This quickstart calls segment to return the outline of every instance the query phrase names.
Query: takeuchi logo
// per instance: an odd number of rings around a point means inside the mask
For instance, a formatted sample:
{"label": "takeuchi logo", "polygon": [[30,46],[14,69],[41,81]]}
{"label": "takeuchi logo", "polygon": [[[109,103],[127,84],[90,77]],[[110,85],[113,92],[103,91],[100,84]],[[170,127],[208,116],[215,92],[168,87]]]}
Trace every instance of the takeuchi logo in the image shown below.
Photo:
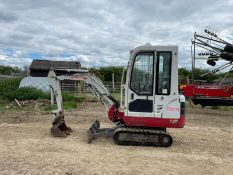
{"label": "takeuchi logo", "polygon": [[77,74],[75,75],[70,76],[70,79],[75,80],[83,80],[84,78],[84,76],[82,75]]}
{"label": "takeuchi logo", "polygon": [[178,107],[172,107],[168,106],[167,109],[168,112],[180,112],[180,108]]}

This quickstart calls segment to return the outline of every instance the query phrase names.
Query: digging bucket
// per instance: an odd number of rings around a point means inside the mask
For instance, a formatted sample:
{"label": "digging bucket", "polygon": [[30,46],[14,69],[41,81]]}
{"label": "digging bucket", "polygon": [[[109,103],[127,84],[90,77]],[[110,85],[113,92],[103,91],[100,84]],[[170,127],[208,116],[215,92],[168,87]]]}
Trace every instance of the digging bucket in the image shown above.
{"label": "digging bucket", "polygon": [[51,129],[51,134],[55,137],[67,137],[67,135],[70,135],[72,131],[72,129],[66,125],[64,118],[64,114],[61,110],[61,112],[59,112],[59,114],[55,119],[52,124],[54,126]]}

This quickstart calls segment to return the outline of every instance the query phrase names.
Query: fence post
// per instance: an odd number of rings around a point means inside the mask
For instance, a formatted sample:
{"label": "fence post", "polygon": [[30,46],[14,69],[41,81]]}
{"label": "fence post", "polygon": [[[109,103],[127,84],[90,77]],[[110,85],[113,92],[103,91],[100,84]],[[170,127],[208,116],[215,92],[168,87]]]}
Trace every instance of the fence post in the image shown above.
{"label": "fence post", "polygon": [[113,94],[115,91],[115,86],[114,77],[114,73],[112,73],[112,88]]}
{"label": "fence post", "polygon": [[86,83],[82,82],[82,85],[83,89],[82,87],[83,91],[83,96],[86,96],[86,91],[85,93],[86,87],[85,89],[85,84]]}

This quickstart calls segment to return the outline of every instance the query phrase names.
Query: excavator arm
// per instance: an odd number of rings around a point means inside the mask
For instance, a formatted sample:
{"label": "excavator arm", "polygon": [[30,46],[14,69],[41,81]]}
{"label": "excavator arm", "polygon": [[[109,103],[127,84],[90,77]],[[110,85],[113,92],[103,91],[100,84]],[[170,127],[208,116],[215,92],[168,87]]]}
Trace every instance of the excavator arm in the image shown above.
{"label": "excavator arm", "polygon": [[[66,125],[64,118],[64,114],[62,106],[61,81],[65,80],[69,80],[84,81],[90,88],[99,100],[105,107],[105,108],[108,112],[111,111],[118,111],[119,106],[119,102],[113,98],[111,94],[103,84],[101,80],[96,76],[88,71],[89,70],[75,69],[62,69],[62,71],[71,72],[73,72],[71,74],[67,75],[56,75],[55,71],[54,70],[50,70],[48,76],[48,81],[51,91],[51,104],[53,108],[55,102],[57,106],[57,109],[52,109],[52,113],[54,117],[53,126],[51,130],[52,135],[60,137],[65,137],[71,133],[72,132],[71,128]],[[112,116],[112,112],[110,117],[113,121],[114,120]]]}

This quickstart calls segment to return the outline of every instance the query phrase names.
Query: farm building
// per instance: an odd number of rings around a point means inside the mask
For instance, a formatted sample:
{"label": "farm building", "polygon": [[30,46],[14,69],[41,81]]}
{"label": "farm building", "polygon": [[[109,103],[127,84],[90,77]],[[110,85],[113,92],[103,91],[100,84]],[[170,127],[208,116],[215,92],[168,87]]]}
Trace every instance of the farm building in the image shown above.
{"label": "farm building", "polygon": [[[57,75],[70,74],[74,72],[69,72],[61,70],[55,70],[58,69],[80,69],[81,67],[81,65],[79,61],[60,61],[42,60],[33,60],[33,61],[30,66],[30,75],[33,77],[47,77],[50,69],[54,69]],[[64,80],[61,85],[63,90],[64,89],[70,91],[75,91],[77,86],[77,82],[73,80]]]}
{"label": "farm building", "polygon": [[[31,64],[29,70],[30,68],[30,75],[33,77],[47,77],[50,69],[80,69],[81,67],[81,65],[79,61],[60,61],[42,60],[33,60]],[[55,71],[57,75],[68,74],[68,72],[67,71],[63,71],[57,70]]]}

